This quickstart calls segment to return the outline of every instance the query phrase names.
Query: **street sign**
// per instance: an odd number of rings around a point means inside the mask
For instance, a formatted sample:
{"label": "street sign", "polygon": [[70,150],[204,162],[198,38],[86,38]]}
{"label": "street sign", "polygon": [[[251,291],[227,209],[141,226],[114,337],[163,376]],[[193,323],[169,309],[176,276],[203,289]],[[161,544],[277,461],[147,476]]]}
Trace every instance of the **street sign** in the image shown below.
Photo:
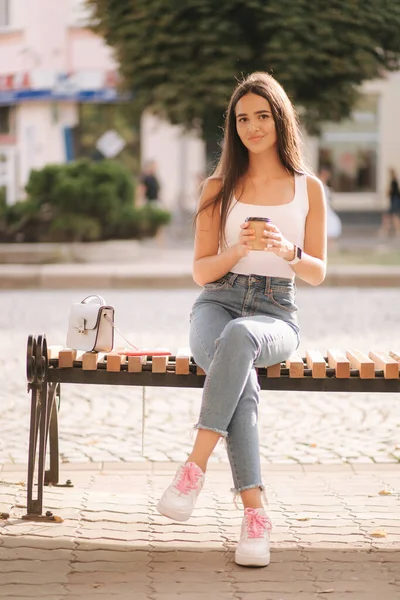
{"label": "street sign", "polygon": [[108,130],[97,140],[96,147],[106,158],[112,158],[118,155],[122,150],[126,144],[125,140],[114,130]]}

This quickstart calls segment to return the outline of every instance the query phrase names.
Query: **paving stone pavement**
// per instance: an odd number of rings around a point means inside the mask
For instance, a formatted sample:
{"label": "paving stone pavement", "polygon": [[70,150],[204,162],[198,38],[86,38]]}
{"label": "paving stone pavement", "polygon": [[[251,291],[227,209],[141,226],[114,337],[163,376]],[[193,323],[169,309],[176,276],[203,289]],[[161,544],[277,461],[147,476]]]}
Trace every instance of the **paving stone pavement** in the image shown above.
{"label": "paving stone pavement", "polygon": [[[266,569],[244,569],[233,564],[233,549],[239,534],[241,515],[234,506],[229,492],[231,481],[223,445],[217,448],[195,515],[187,524],[171,523],[156,513],[155,504],[177,467],[173,461],[183,461],[190,446],[190,430],[198,415],[201,391],[149,390],[145,456],[140,455],[140,390],[94,386],[64,386],[60,418],[61,478],[73,480],[74,488],[46,487],[44,507],[63,519],[62,523],[35,523],[20,519],[26,510],[26,464],[30,405],[25,382],[25,350],[27,334],[45,332],[50,344],[63,344],[70,304],[94,290],[74,291],[0,292],[0,366],[2,374],[0,424],[0,511],[11,516],[0,521],[0,598],[19,600],[31,598],[65,599],[204,600],[207,596],[224,600],[360,600],[400,600],[400,405],[394,394],[339,394],[261,393],[260,432],[264,476],[274,528],[272,536],[272,564]],[[300,350],[356,347],[388,350],[399,337],[398,293],[395,289],[301,289],[298,294],[303,338]],[[188,315],[197,290],[134,291],[106,290],[103,295],[116,309],[116,324],[139,346],[187,346]]]}
{"label": "paving stone pavement", "polygon": [[[279,464],[398,463],[400,459],[400,404],[395,394],[338,394],[279,392],[261,392],[259,423],[262,461]],[[25,359],[28,333],[46,333],[49,344],[64,344],[70,303],[80,300],[93,289],[79,291],[5,291],[0,293],[0,368],[2,372],[0,426],[0,463],[24,463],[27,457],[29,418],[29,398],[26,392]],[[136,461],[141,459],[141,388],[65,385],[62,389],[60,421],[60,449],[63,462],[106,461]],[[300,288],[298,294],[302,339],[300,351],[313,348],[326,352],[327,348],[352,348],[386,350],[399,344],[400,319],[398,307],[398,291],[393,289],[319,288]],[[135,344],[148,347],[169,346],[172,350],[188,344],[188,321],[191,306],[198,292],[192,290],[105,290],[103,296],[116,308],[116,324]],[[146,429],[144,459],[181,461],[187,456],[192,440],[192,428],[197,419],[201,400],[201,390],[148,389]],[[217,447],[213,461],[226,462],[225,450],[222,444]]]}
{"label": "paving stone pavement", "polygon": [[397,465],[341,465],[326,467],[322,465],[265,465],[269,511],[273,524],[271,565],[263,569],[248,569],[236,566],[232,556],[240,532],[241,514],[235,507],[229,492],[229,476],[224,465],[212,464],[207,474],[206,484],[192,518],[186,523],[173,523],[156,513],[155,505],[164,488],[171,479],[176,467],[173,463],[115,463],[98,467],[90,463],[65,465],[64,474],[73,480],[74,488],[51,487],[45,489],[45,506],[64,522],[53,523],[21,520],[26,508],[23,468],[7,464],[1,472],[0,512],[9,512],[9,518],[0,522],[0,598],[16,600],[43,598],[54,600],[102,599],[135,600],[205,600],[207,596],[224,600],[379,600],[398,600],[400,595],[400,480]]}

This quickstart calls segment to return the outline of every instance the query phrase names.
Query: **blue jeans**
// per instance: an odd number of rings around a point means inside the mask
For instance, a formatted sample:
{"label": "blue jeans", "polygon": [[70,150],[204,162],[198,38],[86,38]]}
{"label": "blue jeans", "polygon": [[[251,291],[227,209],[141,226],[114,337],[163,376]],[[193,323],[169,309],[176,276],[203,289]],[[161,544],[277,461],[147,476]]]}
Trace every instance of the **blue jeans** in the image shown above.
{"label": "blue jeans", "polygon": [[190,348],[196,362],[207,374],[204,386],[201,410],[197,428],[212,430],[226,437],[228,455],[232,471],[235,493],[256,487],[262,487],[257,420],[260,388],[257,377],[256,367],[266,367],[285,361],[298,348],[299,340],[295,300],[295,284],[289,279],[253,275],[247,276],[229,272],[217,281],[206,285],[194,304],[191,315],[190,338]]}

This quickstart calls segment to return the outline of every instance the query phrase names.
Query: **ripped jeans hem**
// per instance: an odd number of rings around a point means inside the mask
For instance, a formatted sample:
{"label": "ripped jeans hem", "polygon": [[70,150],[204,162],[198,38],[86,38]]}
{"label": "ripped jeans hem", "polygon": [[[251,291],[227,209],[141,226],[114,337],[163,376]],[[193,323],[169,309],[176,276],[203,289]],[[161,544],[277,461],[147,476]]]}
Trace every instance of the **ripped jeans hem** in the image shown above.
{"label": "ripped jeans hem", "polygon": [[223,431],[218,429],[205,426],[204,426],[199,423],[194,426],[194,429],[206,430],[211,431],[220,435],[224,438],[225,438],[228,436],[228,432],[227,431]]}
{"label": "ripped jeans hem", "polygon": [[257,488],[261,490],[261,492],[265,493],[265,486],[262,484],[253,484],[247,486],[236,488],[231,488],[231,492],[236,496],[240,493],[248,490]]}

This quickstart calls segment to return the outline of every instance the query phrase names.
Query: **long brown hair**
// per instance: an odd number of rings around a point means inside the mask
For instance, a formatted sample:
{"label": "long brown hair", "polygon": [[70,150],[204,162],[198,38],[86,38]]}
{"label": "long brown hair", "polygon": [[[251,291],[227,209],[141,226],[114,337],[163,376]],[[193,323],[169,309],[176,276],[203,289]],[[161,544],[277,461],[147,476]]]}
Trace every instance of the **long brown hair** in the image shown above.
{"label": "long brown hair", "polygon": [[222,178],[222,186],[217,195],[205,203],[198,211],[195,216],[195,220],[202,211],[213,205],[215,210],[220,204],[221,210],[220,230],[219,232],[221,245],[223,243],[226,221],[232,197],[237,184],[240,179],[247,171],[249,164],[248,151],[240,139],[236,127],[236,116],[235,111],[238,101],[245,95],[249,93],[256,94],[264,98],[269,102],[276,129],[279,158],[289,174],[308,172],[303,159],[298,121],[293,105],[281,85],[269,73],[255,72],[239,83],[233,92],[226,112],[225,119],[224,136],[221,155],[217,166],[211,178]]}

